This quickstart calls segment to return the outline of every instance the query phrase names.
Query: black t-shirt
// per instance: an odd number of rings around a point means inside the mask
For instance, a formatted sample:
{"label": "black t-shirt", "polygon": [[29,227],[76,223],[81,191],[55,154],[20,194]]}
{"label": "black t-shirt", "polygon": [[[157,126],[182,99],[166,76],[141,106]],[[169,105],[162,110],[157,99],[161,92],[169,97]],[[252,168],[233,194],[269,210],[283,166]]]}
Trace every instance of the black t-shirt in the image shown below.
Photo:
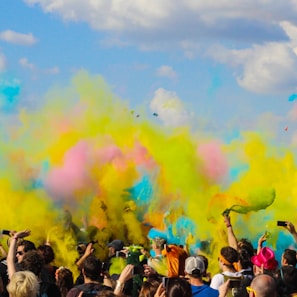
{"label": "black t-shirt", "polygon": [[61,297],[60,289],[59,288],[56,284],[44,282],[42,282],[41,281],[40,286],[39,295],[38,293],[37,297]]}
{"label": "black t-shirt", "polygon": [[80,293],[82,291],[84,292],[84,296],[91,296],[91,295],[95,296],[99,291],[108,290],[112,291],[112,288],[98,283],[87,283],[85,284],[84,284],[76,286],[69,291],[67,295],[67,297],[77,297]]}
{"label": "black t-shirt", "polygon": [[0,274],[1,280],[2,278],[4,292],[0,295],[0,297],[3,296],[8,297],[9,295],[7,291],[6,287],[9,281],[8,277],[7,268],[7,264],[6,259],[2,259],[0,263]]}

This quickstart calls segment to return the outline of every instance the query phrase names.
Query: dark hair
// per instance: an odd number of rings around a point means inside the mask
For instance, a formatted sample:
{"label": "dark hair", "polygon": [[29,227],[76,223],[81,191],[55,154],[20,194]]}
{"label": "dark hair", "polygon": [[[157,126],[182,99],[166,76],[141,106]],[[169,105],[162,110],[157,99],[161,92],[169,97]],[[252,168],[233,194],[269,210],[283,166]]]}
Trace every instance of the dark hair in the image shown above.
{"label": "dark hair", "polygon": [[42,255],[44,259],[44,263],[47,264],[51,263],[55,258],[54,250],[53,250],[51,246],[47,245],[40,245],[37,249],[38,252]]}
{"label": "dark hair", "polygon": [[20,240],[22,241],[18,242],[17,246],[20,247],[18,246],[23,246],[24,248],[24,252],[27,252],[32,250],[36,250],[35,244],[32,242],[28,240]]}
{"label": "dark hair", "polygon": [[21,270],[28,270],[32,272],[37,276],[39,276],[42,270],[42,268],[44,264],[43,258],[36,250],[32,250],[25,253],[23,259],[20,264],[21,266]]}
{"label": "dark hair", "polygon": [[[233,263],[234,263],[238,262],[239,258],[238,251],[233,248],[229,246],[227,246],[222,248],[221,249],[221,254],[233,267]],[[224,264],[227,266],[230,266],[228,265]]]}
{"label": "dark hair", "polygon": [[139,297],[154,297],[155,294],[160,284],[160,281],[156,280],[157,279],[153,280],[152,279],[143,282],[139,293]]}
{"label": "dark hair", "polygon": [[250,267],[253,267],[253,265],[251,261],[251,258],[249,253],[245,248],[241,248],[238,252],[239,258],[240,263],[243,269],[246,269]]}
{"label": "dark hair", "polygon": [[242,248],[243,249],[248,253],[249,257],[252,257],[255,253],[254,248],[252,244],[248,239],[244,238],[243,238],[238,241],[238,246],[239,252]]}
{"label": "dark hair", "polygon": [[296,293],[297,293],[297,270],[295,267],[289,266],[285,266],[281,268],[281,274],[282,280],[285,286],[287,291],[289,294]]}
{"label": "dark hair", "polygon": [[295,267],[297,263],[296,252],[295,250],[289,249],[285,249],[283,253],[283,257],[287,262],[288,265],[291,265]]}
{"label": "dark hair", "polygon": [[192,297],[192,291],[191,286],[189,282],[183,278],[170,278],[168,282],[168,284],[166,288],[166,297]]}
{"label": "dark hair", "polygon": [[96,281],[100,280],[101,268],[102,265],[100,260],[93,255],[89,255],[84,261],[82,266],[83,274],[88,278],[94,281]]}
{"label": "dark hair", "polygon": [[57,278],[56,283],[59,288],[61,293],[61,297],[65,297],[70,289],[74,286],[73,275],[71,270],[67,268],[63,267],[59,267],[56,272]]}

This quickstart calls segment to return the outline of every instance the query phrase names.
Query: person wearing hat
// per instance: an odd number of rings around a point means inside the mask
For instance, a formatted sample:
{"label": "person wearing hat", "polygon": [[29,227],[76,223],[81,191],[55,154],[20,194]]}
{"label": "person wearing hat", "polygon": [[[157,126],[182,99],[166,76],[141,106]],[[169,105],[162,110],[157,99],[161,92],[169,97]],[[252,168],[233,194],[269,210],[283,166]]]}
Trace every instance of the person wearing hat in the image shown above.
{"label": "person wearing hat", "polygon": [[124,246],[124,245],[123,241],[119,240],[120,239],[116,239],[114,240],[109,243],[108,242],[109,258],[111,258],[115,256],[119,255],[119,253],[123,250]]}
{"label": "person wearing hat", "polygon": [[203,281],[202,277],[205,271],[205,265],[202,257],[198,256],[190,256],[192,257],[188,257],[185,261],[185,272],[186,278],[188,278],[191,285],[192,292],[192,296],[195,297],[218,297],[219,295],[219,291],[214,289],[203,283]]}
{"label": "person wearing hat", "polygon": [[251,258],[251,262],[253,263],[253,268],[254,274],[255,276],[264,273],[272,275],[274,274],[278,265],[278,263],[275,257],[274,251],[268,247],[265,247],[261,248],[257,255],[256,255]]}
{"label": "person wearing hat", "polygon": [[108,260],[107,267],[106,267],[111,278],[115,280],[118,279],[119,276],[121,272],[126,265],[127,263],[126,258],[126,254],[123,252],[124,248],[124,244],[122,240],[116,239],[107,244],[108,250]]}

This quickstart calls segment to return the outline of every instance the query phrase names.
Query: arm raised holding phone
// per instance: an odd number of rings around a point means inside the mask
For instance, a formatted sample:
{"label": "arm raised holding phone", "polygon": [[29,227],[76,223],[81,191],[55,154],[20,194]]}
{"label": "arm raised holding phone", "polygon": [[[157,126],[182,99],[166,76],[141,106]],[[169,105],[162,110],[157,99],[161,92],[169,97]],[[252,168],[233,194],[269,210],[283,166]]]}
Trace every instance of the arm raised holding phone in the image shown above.
{"label": "arm raised holding phone", "polygon": [[292,222],[288,221],[277,221],[277,226],[281,226],[288,230],[292,235],[293,236],[296,243],[297,243],[297,233],[295,227]]}

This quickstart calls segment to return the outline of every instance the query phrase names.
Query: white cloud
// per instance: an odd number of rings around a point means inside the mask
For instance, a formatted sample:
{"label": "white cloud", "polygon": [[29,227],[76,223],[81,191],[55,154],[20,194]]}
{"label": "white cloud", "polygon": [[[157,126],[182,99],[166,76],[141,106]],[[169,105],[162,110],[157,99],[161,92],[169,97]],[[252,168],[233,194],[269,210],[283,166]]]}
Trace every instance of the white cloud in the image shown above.
{"label": "white cloud", "polygon": [[243,74],[237,77],[239,85],[253,92],[260,93],[287,93],[296,89],[297,85],[297,57],[290,46],[284,44],[270,43],[263,46],[255,46],[250,50],[246,51],[244,56],[245,60],[242,60],[243,66]]}
{"label": "white cloud", "polygon": [[235,74],[238,84],[242,87],[252,92],[265,94],[280,93],[291,93],[297,90],[297,57],[296,53],[297,37],[297,27],[294,26],[286,22],[281,25],[290,38],[290,40],[286,42],[268,42],[261,45],[254,45],[249,48],[238,50],[231,50],[221,46],[214,46],[208,52],[211,57],[222,63],[227,64],[236,70]]}
{"label": "white cloud", "polygon": [[23,67],[31,70],[35,70],[36,68],[34,64],[29,62],[27,58],[24,57],[19,60],[19,64]]}
{"label": "white cloud", "polygon": [[31,46],[37,42],[37,40],[33,35],[32,33],[26,34],[19,33],[11,30],[8,30],[0,32],[0,40],[19,45]]}
{"label": "white cloud", "polygon": [[[108,0],[70,0],[66,1],[58,0],[24,0],[28,5],[39,5],[47,13],[57,14],[63,19],[69,21],[84,21],[97,31],[108,31],[110,36],[104,41],[105,45],[121,47],[135,45],[142,50],[153,50],[163,48],[179,47],[187,58],[192,59],[201,54],[215,42],[221,43],[218,47],[214,47],[208,52],[213,59],[235,68],[234,75],[239,85],[251,92],[260,93],[289,93],[297,89],[296,55],[297,51],[297,4],[296,0],[283,1],[267,0],[252,0],[248,1],[236,0],[216,0],[200,1],[186,0],[182,1],[174,0]],[[175,73],[168,68],[159,69],[158,75],[174,78]]]}
{"label": "white cloud", "polygon": [[78,21],[80,20],[88,22],[92,27],[100,30],[104,29],[115,30],[127,30],[131,25],[144,28],[156,27],[153,21],[161,20],[167,17],[172,3],[170,0],[166,0],[161,2],[157,0],[137,0],[139,1],[128,0],[124,1],[120,0],[112,0],[108,1],[100,0],[83,0],[62,1],[56,0],[25,0],[26,3],[31,4],[39,4],[45,12],[56,13],[60,14],[64,20]]}
{"label": "white cloud", "polygon": [[246,1],[238,0],[231,1],[223,0],[194,1],[190,0],[179,1],[175,0],[124,0],[95,0],[70,0],[66,1],[56,0],[24,0],[29,5],[40,5],[45,12],[58,14],[66,21],[84,21],[97,30],[108,30],[131,36],[140,42],[146,40],[148,46],[153,42],[165,40],[175,40],[179,42],[194,39],[199,42],[201,38],[212,38],[216,40],[221,37],[240,39],[245,35],[245,39],[257,39],[259,35],[274,39],[281,37],[282,32],[278,25],[279,20],[295,20],[297,8],[293,1],[281,1],[281,4],[275,3],[275,0],[267,0],[263,1],[255,0]]}
{"label": "white cloud", "polygon": [[6,70],[6,66],[7,62],[6,63],[6,58],[3,53],[0,52],[0,73],[5,71]]}
{"label": "white cloud", "polygon": [[152,111],[157,114],[159,118],[166,126],[175,127],[184,125],[188,124],[191,118],[191,114],[187,111],[185,109],[182,102],[176,94],[175,92],[169,91],[162,88],[158,88],[155,92],[154,96],[150,103],[150,107]]}
{"label": "white cloud", "polygon": [[165,77],[172,79],[176,79],[177,78],[177,74],[173,69],[172,67],[166,65],[162,65],[164,66],[159,67],[156,72],[158,76]]}

